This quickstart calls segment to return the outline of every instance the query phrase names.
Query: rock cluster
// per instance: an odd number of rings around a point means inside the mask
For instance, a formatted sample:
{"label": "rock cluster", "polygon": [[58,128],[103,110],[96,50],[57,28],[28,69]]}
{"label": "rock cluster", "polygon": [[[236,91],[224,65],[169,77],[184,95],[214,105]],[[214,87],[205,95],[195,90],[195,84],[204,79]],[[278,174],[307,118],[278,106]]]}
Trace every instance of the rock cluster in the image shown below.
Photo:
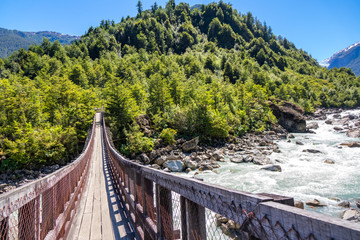
{"label": "rock cluster", "polygon": [[169,146],[159,146],[149,153],[143,153],[135,157],[135,160],[143,164],[149,165],[154,168],[172,172],[179,172],[195,170],[203,171],[208,170],[212,170],[220,167],[219,162],[224,162],[226,156],[231,162],[238,163],[243,163],[250,162],[257,165],[266,165],[263,169],[273,171],[281,171],[281,167],[278,165],[273,165],[268,156],[273,152],[278,152],[280,151],[274,141],[287,136],[287,131],[281,127],[277,126],[274,131],[269,131],[259,134],[248,134],[240,138],[235,138],[219,147],[205,146],[199,146],[199,139],[195,138],[188,141],[181,139],[177,140],[176,144]]}
{"label": "rock cluster", "polygon": [[27,183],[43,177],[59,169],[61,167],[58,165],[52,165],[54,166],[49,166],[42,168],[38,170],[31,170],[25,169],[21,170],[9,171],[0,175],[0,194],[11,190],[21,186]]}

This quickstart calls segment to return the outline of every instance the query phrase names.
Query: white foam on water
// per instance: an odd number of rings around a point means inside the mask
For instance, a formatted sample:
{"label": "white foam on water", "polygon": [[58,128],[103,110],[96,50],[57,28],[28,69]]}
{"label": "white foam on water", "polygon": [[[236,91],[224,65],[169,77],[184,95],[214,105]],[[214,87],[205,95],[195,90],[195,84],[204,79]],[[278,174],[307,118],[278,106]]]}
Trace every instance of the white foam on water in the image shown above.
{"label": "white foam on water", "polygon": [[[249,163],[242,163],[238,164],[230,162],[228,156],[225,163],[220,163],[221,168],[217,169],[217,173],[207,171],[199,174],[195,177],[203,178],[205,182],[216,184],[238,190],[256,193],[264,192],[277,194],[294,197],[295,200],[308,201],[316,199],[329,206],[310,210],[313,210],[338,217],[344,209],[337,206],[338,202],[329,198],[336,198],[349,201],[354,206],[356,199],[360,199],[360,148],[349,148],[345,146],[340,148],[341,143],[360,140],[357,138],[348,138],[345,133],[338,133],[332,128],[335,126],[326,124],[325,121],[316,121],[320,127],[315,130],[316,134],[292,134],[296,137],[290,143],[286,140],[277,141],[281,153],[274,153],[269,157],[273,161],[279,161],[283,172],[274,172],[262,170],[260,166]],[[342,116],[349,114],[360,115],[360,110],[353,110],[341,113]],[[315,149],[321,151],[321,153],[315,153],[302,152],[306,149]],[[328,164],[323,162],[326,160],[333,160],[336,164]],[[304,142],[304,145],[296,145],[296,141]],[[192,176],[195,172],[190,172],[187,176]]]}

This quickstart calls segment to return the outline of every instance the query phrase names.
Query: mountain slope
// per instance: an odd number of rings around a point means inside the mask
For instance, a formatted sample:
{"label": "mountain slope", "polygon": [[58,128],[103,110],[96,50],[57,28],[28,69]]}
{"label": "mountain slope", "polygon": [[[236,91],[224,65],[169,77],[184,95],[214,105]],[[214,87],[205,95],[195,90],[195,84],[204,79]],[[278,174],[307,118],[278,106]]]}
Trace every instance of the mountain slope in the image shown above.
{"label": "mountain slope", "polygon": [[329,69],[334,68],[338,68],[343,67],[352,69],[356,76],[360,76],[360,42],[357,43],[352,45],[336,53],[331,57],[321,62],[321,66],[322,65],[329,68]]}
{"label": "mountain slope", "polygon": [[9,56],[13,52],[22,48],[27,49],[30,45],[34,44],[38,44],[42,43],[44,37],[48,38],[52,42],[58,40],[62,44],[69,44],[76,39],[80,37],[67,35],[55,32],[44,31],[38,32],[24,32],[16,30],[11,30],[0,28],[0,57],[3,58]]}

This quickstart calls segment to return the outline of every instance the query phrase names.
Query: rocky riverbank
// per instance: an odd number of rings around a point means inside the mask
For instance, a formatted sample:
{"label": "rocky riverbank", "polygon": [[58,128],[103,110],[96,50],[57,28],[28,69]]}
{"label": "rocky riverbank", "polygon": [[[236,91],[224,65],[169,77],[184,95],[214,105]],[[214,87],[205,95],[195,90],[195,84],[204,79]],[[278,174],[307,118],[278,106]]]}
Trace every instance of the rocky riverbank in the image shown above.
{"label": "rocky riverbank", "polygon": [[22,170],[8,171],[5,173],[0,174],[0,194],[4,193],[21,186],[25,184],[44,177],[49,174],[59,169],[61,167],[58,165],[54,165],[52,166],[44,167],[40,169],[36,170],[32,170],[24,169]]}

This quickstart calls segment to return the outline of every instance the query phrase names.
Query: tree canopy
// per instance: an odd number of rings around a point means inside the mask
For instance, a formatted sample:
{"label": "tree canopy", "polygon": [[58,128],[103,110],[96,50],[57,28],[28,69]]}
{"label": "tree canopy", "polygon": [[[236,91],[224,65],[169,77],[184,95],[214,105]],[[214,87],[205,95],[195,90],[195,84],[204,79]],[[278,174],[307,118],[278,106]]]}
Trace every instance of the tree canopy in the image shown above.
{"label": "tree canopy", "polygon": [[[277,98],[297,103],[309,113],[318,107],[356,107],[360,105],[359,80],[350,70],[344,68],[328,70],[322,67],[307,53],[283,37],[274,35],[270,27],[253,17],[251,13],[242,14],[222,1],[191,9],[188,4],[169,1],[164,8],[155,4],[148,10],[143,10],[140,0],[138,4],[139,15],[125,18],[119,23],[107,20],[102,21],[98,27],[90,27],[86,34],[69,46],[63,46],[58,42],[52,43],[46,40],[39,46],[31,46],[28,51],[20,50],[5,59],[0,59],[0,112],[0,140],[1,170],[65,162],[78,153],[92,119],[95,106],[104,106],[116,145],[125,154],[150,151],[158,139],[163,138],[165,142],[172,143],[175,136],[189,138],[199,135],[202,141],[238,136],[250,131],[262,131],[269,128],[276,120],[269,107],[270,100]],[[139,127],[136,118],[144,114],[148,117],[153,131],[149,134]]]}

